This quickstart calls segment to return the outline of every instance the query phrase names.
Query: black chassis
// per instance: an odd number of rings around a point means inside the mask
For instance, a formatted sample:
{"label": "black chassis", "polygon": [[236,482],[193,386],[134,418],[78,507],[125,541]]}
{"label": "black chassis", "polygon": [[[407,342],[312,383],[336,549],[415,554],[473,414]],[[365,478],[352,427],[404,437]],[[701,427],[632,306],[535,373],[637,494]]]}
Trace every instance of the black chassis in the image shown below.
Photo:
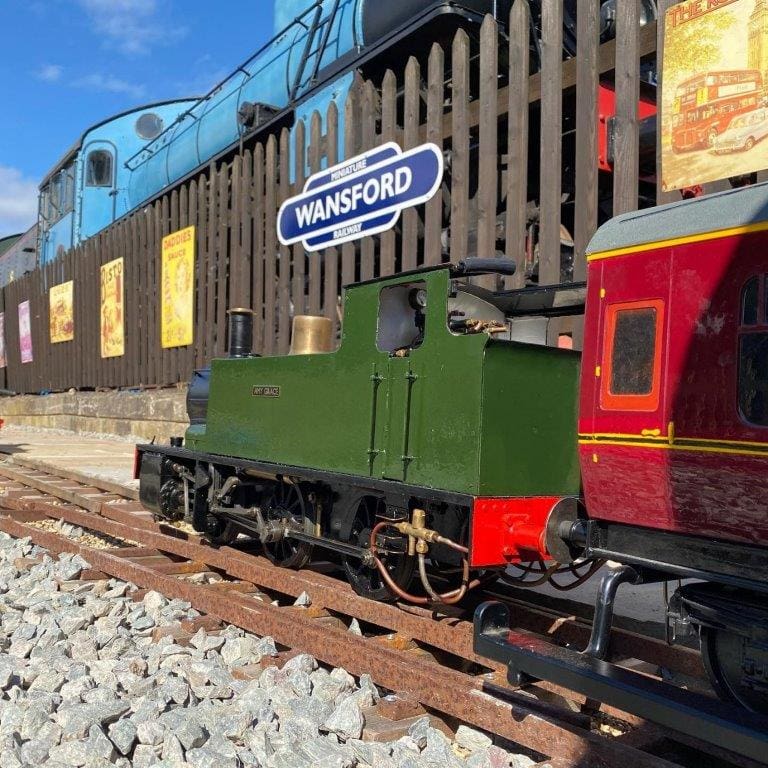
{"label": "black chassis", "polygon": [[[140,500],[149,510],[158,512],[160,507],[160,489],[169,480],[179,479],[171,465],[181,465],[193,475],[194,481],[191,497],[192,523],[196,530],[206,531],[207,505],[207,493],[211,480],[208,467],[212,466],[220,473],[231,474],[244,471],[252,471],[275,480],[287,478],[314,488],[325,489],[330,503],[329,530],[335,540],[345,542],[349,537],[354,520],[354,502],[364,496],[379,497],[386,503],[386,515],[394,520],[405,520],[413,500],[443,511],[441,530],[445,535],[458,539],[472,507],[473,499],[471,495],[368,477],[222,455],[195,452],[184,448],[153,444],[137,445],[137,474],[140,481]],[[442,562],[457,565],[460,559],[454,551],[444,546],[435,546],[432,553]],[[467,510],[464,516],[456,514],[456,510]],[[324,543],[335,549],[330,540]]]}
{"label": "black chassis", "polygon": [[705,582],[685,584],[675,592],[668,607],[668,623],[682,637],[702,627],[727,630],[749,639],[765,640],[768,622],[764,593],[768,590],[768,549],[743,543],[721,541],[595,520],[575,523],[565,541],[578,546],[585,556],[614,561],[600,584],[590,642],[583,651],[559,647],[538,637],[510,630],[509,608],[499,603],[485,603],[477,609],[474,621],[474,651],[480,655],[507,664],[509,682],[520,687],[539,679],[550,681],[595,700],[639,716],[686,735],[763,763],[768,755],[768,718],[735,705],[685,690],[607,661],[613,610],[617,590],[622,583],[646,583],[682,578],[701,579]]}

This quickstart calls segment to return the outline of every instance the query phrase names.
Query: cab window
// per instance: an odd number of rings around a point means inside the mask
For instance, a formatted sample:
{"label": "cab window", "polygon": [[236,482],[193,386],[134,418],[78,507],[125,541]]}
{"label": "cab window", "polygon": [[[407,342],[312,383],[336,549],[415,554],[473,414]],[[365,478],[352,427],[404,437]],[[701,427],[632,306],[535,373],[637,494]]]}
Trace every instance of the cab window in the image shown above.
{"label": "cab window", "polygon": [[86,164],[86,185],[91,187],[112,186],[113,168],[113,160],[112,155],[109,151],[103,150],[95,150],[88,153]]}
{"label": "cab window", "polygon": [[377,349],[398,356],[407,356],[411,350],[421,346],[424,338],[425,316],[427,301],[427,291],[425,282],[420,281],[386,287],[381,290],[379,298],[379,309],[377,335]]}
{"label": "cab window", "polygon": [[742,418],[751,424],[759,426],[768,426],[768,293],[767,289],[768,275],[751,277],[743,288],[741,298],[741,318],[739,330],[738,403]]}
{"label": "cab window", "polygon": [[658,409],[660,399],[662,336],[664,324],[664,303],[661,299],[609,305],[606,311],[605,337],[604,341],[601,395],[601,405],[603,409],[653,412]]}

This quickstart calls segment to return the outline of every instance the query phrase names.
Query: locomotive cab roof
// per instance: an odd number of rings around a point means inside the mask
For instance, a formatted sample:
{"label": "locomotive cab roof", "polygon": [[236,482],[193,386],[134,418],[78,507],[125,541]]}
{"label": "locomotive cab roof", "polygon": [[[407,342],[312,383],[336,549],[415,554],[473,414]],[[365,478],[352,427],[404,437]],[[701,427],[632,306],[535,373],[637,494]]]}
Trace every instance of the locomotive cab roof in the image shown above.
{"label": "locomotive cab roof", "polygon": [[[508,317],[538,316],[555,317],[583,314],[586,297],[586,282],[575,283],[548,285],[531,285],[518,289],[495,291],[468,283],[462,283],[462,291],[476,296],[493,305]],[[516,273],[516,263],[513,259],[492,257],[469,257],[457,263],[448,262],[399,273],[395,276],[381,277],[346,285],[347,290],[373,284],[401,283],[424,274],[440,270],[448,270],[453,278],[460,279],[492,274],[510,276]]]}
{"label": "locomotive cab roof", "polygon": [[149,111],[153,109],[178,103],[182,104],[191,100],[180,98],[154,102],[129,109],[103,119],[85,129],[78,138],[67,150],[58,161],[43,178],[39,185],[39,189],[43,190],[53,177],[76,157],[82,148],[86,138],[89,134],[98,129],[122,118],[137,113]]}

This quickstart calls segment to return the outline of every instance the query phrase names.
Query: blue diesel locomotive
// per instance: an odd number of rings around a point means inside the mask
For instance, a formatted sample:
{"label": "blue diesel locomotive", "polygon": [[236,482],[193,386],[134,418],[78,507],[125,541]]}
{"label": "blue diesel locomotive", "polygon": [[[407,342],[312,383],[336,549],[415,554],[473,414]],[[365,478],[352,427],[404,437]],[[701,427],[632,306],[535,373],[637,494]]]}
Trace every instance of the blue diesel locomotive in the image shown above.
{"label": "blue diesel locomotive", "polygon": [[[309,119],[316,110],[324,116],[331,102],[338,104],[343,122],[343,107],[357,72],[376,81],[390,67],[400,72],[411,55],[424,58],[435,41],[448,47],[457,29],[465,28],[476,41],[480,24],[489,13],[502,24],[508,19],[512,0],[391,0],[387,4],[370,0],[275,0],[275,37],[202,98],[170,101],[138,108],[109,119],[89,129],[41,182],[38,259],[44,265],[217,159],[226,158],[244,144]],[[564,57],[575,55],[576,0],[564,0]],[[531,51],[533,68],[538,62],[542,1],[531,4]],[[616,0],[602,1],[602,37],[612,36]],[[642,0],[642,23],[655,18],[656,8],[653,0]]]}

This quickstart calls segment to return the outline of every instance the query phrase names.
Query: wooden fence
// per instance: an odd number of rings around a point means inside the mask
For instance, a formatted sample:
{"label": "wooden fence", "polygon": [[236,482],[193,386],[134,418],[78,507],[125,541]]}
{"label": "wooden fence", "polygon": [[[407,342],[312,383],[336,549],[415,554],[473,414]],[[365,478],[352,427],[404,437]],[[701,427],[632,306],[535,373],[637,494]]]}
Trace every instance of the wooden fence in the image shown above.
{"label": "wooden fence", "polygon": [[[405,150],[429,140],[445,148],[449,169],[443,189],[425,206],[405,212],[397,230],[318,253],[278,245],[275,216],[282,201],[303,187],[305,166],[314,171],[337,161],[339,115],[333,104],[326,116],[315,114],[311,122],[247,148],[231,160],[209,169],[47,266],[7,286],[0,294],[0,310],[5,311],[6,368],[2,370],[1,386],[21,393],[80,388],[164,386],[188,379],[194,368],[225,352],[227,308],[247,306],[255,310],[255,349],[262,354],[285,354],[289,351],[291,319],[294,314],[324,314],[340,323],[340,285],[476,254],[506,253],[522,266],[506,287],[521,287],[535,257],[540,284],[560,283],[563,178],[575,191],[570,207],[575,248],[573,280],[585,278],[584,250],[598,223],[598,82],[605,73],[614,73],[617,101],[613,206],[615,214],[638,207],[638,99],[641,57],[654,58],[657,47],[657,25],[638,26],[638,0],[618,0],[617,40],[599,45],[599,2],[579,3],[577,57],[562,61],[562,6],[555,2],[543,4],[541,69],[529,73],[530,33],[527,1],[515,0],[506,41],[492,17],[487,18],[476,40],[458,31],[450,51],[434,45],[427,61],[410,60],[401,75],[389,71],[379,85],[358,82],[346,104],[344,143],[346,158],[386,141],[397,141]],[[189,225],[197,226],[194,345],[173,350],[160,347],[160,248],[162,236]],[[100,266],[120,256],[124,257],[125,355],[117,358],[100,358]],[[75,341],[50,344],[48,288],[73,279]],[[21,364],[17,304],[28,300],[31,306],[33,362]],[[564,134],[575,133],[575,167],[563,167]],[[538,210],[538,251],[528,247],[531,206]],[[563,113],[563,103],[575,104],[575,115]],[[529,179],[529,167],[537,168],[539,180]],[[289,169],[298,169],[292,184]]]}

